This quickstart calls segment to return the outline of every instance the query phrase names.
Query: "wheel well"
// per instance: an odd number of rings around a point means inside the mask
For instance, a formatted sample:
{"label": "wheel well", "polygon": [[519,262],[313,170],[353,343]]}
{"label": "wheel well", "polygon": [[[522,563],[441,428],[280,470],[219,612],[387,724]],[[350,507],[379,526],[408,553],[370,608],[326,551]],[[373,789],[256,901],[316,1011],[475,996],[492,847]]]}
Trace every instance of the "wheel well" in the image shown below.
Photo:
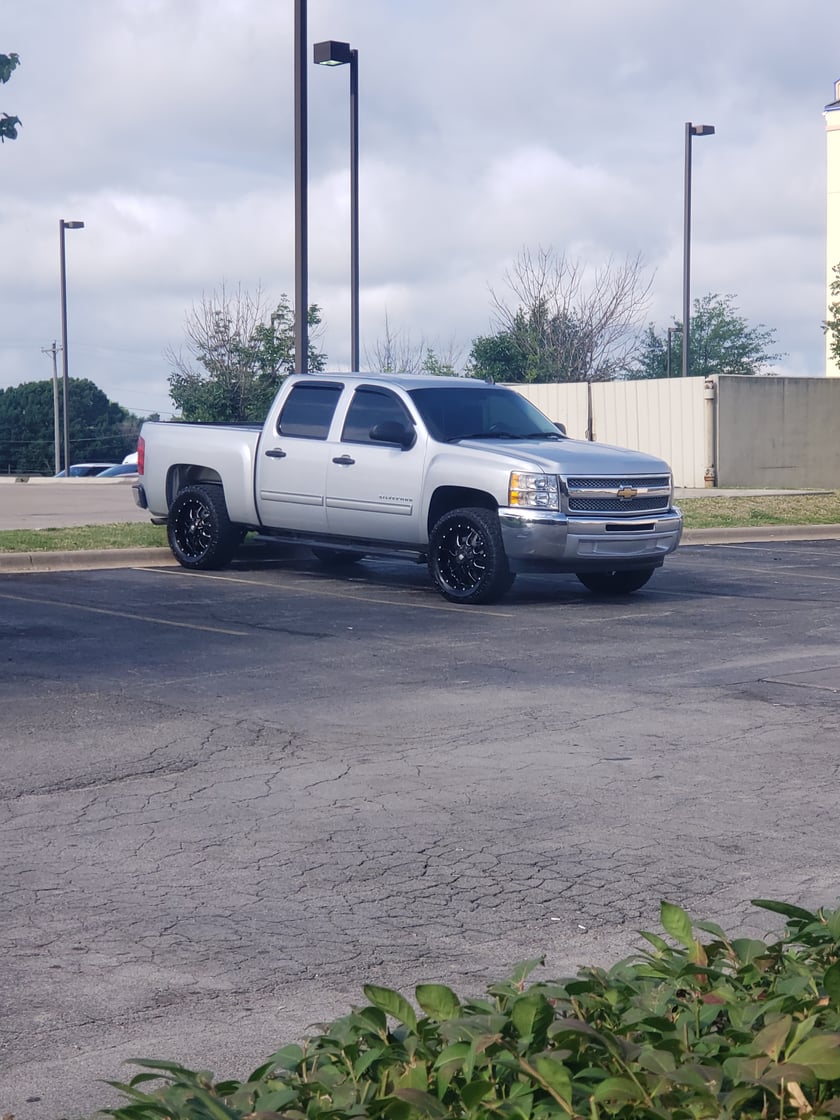
{"label": "wheel well", "polygon": [[186,486],[199,483],[222,484],[222,479],[218,472],[210,468],[192,464],[175,464],[170,469],[167,480],[167,504],[170,506],[180,491]]}
{"label": "wheel well", "polygon": [[429,533],[441,516],[453,509],[468,507],[479,507],[494,511],[498,510],[498,504],[488,493],[475,489],[464,487],[445,486],[437,489],[433,495],[429,508],[427,528]]}

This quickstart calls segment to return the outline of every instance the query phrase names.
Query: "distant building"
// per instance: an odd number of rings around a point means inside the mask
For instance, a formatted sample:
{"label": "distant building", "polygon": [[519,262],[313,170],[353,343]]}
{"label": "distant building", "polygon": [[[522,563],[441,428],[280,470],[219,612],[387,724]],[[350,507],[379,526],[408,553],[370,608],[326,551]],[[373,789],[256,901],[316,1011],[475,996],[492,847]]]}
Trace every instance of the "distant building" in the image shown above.
{"label": "distant building", "polygon": [[[840,263],[840,78],[834,83],[834,101],[825,106],[827,182],[827,218],[826,237],[827,281],[827,305],[833,301],[830,292],[830,285],[834,277],[833,267]],[[830,357],[831,338],[826,335],[826,376],[840,377],[840,365]]]}

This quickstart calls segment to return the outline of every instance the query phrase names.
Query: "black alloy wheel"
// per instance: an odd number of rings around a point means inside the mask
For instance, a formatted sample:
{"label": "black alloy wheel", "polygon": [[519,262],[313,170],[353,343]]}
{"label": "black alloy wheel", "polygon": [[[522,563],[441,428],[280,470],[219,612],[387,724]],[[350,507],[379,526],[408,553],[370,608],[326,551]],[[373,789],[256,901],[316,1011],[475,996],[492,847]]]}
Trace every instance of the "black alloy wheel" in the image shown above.
{"label": "black alloy wheel", "polygon": [[498,600],[509,590],[515,579],[508,566],[496,511],[476,507],[456,509],[442,516],[431,531],[428,563],[431,576],[443,596],[450,601],[462,604],[487,604]]}
{"label": "black alloy wheel", "polygon": [[211,485],[188,485],[177,496],[170,509],[167,526],[168,541],[174,556],[184,568],[203,570],[222,568],[230,562],[242,538],[241,528],[230,521],[221,486]]}

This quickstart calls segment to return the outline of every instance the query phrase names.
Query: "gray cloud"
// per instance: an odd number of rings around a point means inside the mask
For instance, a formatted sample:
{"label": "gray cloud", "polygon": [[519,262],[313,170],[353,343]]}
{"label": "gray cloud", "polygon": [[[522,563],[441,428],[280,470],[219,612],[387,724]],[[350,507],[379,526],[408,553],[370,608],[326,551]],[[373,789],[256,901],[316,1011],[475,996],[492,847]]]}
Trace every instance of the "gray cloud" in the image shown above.
{"label": "gray cloud", "polygon": [[[823,108],[840,73],[840,9],[833,0],[708,2],[700,9],[666,0],[433,0],[395,4],[380,0],[309,0],[309,39],[347,39],[360,51],[362,349],[373,350],[387,311],[391,326],[445,346],[490,330],[490,293],[521,246],[553,245],[594,264],[640,251],[654,276],[649,317],[662,327],[681,312],[683,122],[714,123],[716,136],[695,143],[692,292],[733,292],[747,318],[777,328],[786,373],[823,373],[825,182]],[[0,51],[18,51],[22,64],[0,93],[0,107],[23,119],[21,137],[0,150],[0,387],[51,374],[42,350],[59,334],[58,219],[83,219],[87,228],[67,235],[71,374],[90,377],[132,410],[169,409],[163,350],[181,344],[185,311],[222,282],[262,288],[272,300],[294,289],[292,3],[249,0],[25,0],[6,11]],[[310,70],[310,297],[324,307],[324,346],[333,365],[346,365],[349,349],[348,85],[345,70]]]}

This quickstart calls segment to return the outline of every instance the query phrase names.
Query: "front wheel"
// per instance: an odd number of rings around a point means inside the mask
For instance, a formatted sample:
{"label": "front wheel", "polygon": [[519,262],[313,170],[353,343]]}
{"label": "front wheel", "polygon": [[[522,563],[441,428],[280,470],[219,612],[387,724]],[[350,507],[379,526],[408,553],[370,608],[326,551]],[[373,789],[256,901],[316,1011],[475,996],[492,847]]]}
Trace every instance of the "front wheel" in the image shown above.
{"label": "front wheel", "polygon": [[184,568],[200,570],[217,569],[229,563],[241,541],[241,528],[230,521],[221,487],[216,485],[189,485],[179,492],[170,509],[167,525],[168,542],[175,558]]}
{"label": "front wheel", "polygon": [[504,549],[497,513],[483,508],[462,508],[451,511],[440,518],[431,531],[428,562],[430,574],[438,589],[445,598],[458,604],[484,604],[494,602],[503,596],[511,586],[515,577],[510,571]]}
{"label": "front wheel", "polygon": [[622,595],[632,593],[644,586],[651,578],[655,570],[653,567],[644,569],[591,572],[580,572],[576,573],[577,578],[586,588],[594,593],[604,595]]}

